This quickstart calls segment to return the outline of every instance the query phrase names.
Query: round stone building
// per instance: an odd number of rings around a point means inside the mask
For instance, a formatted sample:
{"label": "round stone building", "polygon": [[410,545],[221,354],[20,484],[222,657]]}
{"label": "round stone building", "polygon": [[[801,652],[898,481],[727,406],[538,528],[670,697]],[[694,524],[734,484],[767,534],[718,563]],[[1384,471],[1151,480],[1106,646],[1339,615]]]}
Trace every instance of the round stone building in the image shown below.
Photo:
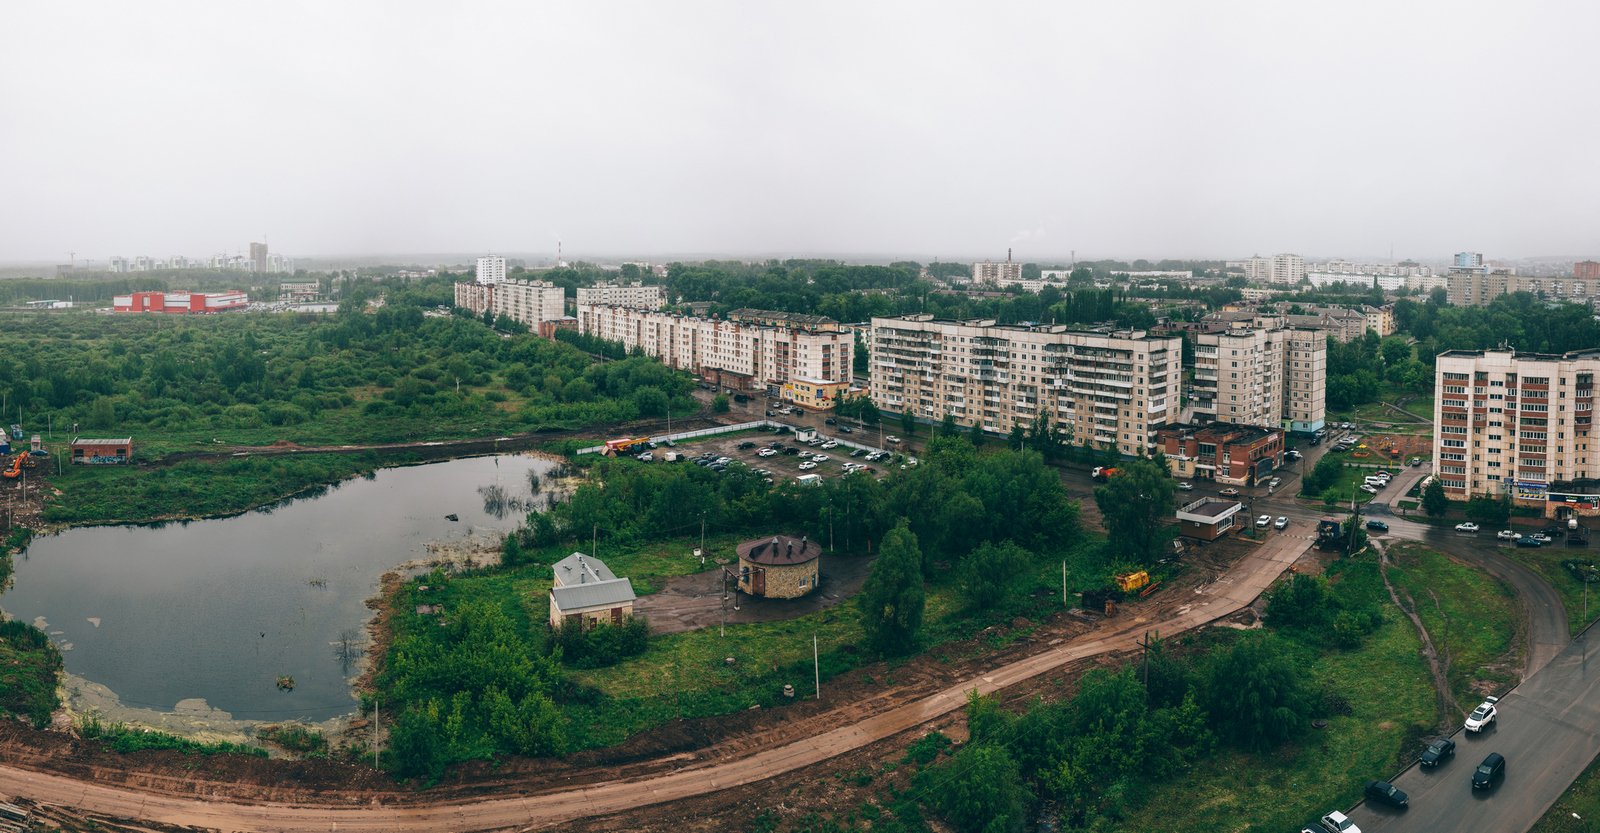
{"label": "round stone building", "polygon": [[781,535],[744,542],[736,548],[739,563],[738,584],[740,590],[755,596],[769,598],[795,598],[805,595],[817,587],[822,548],[818,542],[810,542],[804,537],[797,538]]}

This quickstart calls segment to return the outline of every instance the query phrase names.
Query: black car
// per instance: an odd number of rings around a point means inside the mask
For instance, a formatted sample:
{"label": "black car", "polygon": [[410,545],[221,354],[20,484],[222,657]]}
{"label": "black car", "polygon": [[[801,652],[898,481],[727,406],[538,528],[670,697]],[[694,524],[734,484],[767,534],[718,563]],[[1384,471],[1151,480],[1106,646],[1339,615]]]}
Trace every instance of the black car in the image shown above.
{"label": "black car", "polygon": [[1368,799],[1390,804],[1397,807],[1405,807],[1408,803],[1407,794],[1385,781],[1368,781],[1365,788],[1365,794]]}
{"label": "black car", "polygon": [[745,450],[754,448],[756,444],[753,442],[747,441],[739,443],[737,447],[742,450]]}
{"label": "black car", "polygon": [[825,424],[832,425],[837,424],[837,420],[833,417],[829,417],[824,420]]}
{"label": "black car", "polygon": [[1585,537],[1584,537],[1575,533],[1568,536],[1567,541],[1567,546],[1588,546],[1589,540]]}
{"label": "black car", "polygon": [[852,429],[845,425],[838,425],[838,433],[847,434],[853,433]]}
{"label": "black car", "polygon": [[1537,548],[1541,546],[1541,542],[1538,540],[1530,536],[1524,536],[1516,540],[1516,546],[1520,547]]}
{"label": "black car", "polygon": [[1552,538],[1556,538],[1564,536],[1567,532],[1564,528],[1557,526],[1551,526],[1542,530],[1542,533]]}
{"label": "black car", "polygon": [[1505,768],[1505,758],[1499,753],[1490,753],[1481,764],[1477,767],[1472,776],[1472,785],[1473,789],[1490,787],[1496,778],[1503,776]]}
{"label": "black car", "polygon": [[783,449],[783,453],[787,455],[797,455],[799,451],[798,447],[793,446],[789,446]]}
{"label": "black car", "polygon": [[776,413],[771,410],[765,410],[765,417],[775,417]]}
{"label": "black car", "polygon": [[1433,742],[1421,756],[1418,762],[1423,766],[1428,767],[1437,766],[1447,758],[1453,757],[1455,750],[1455,742],[1447,738],[1442,738]]}
{"label": "black car", "polygon": [[1375,520],[1368,520],[1365,525],[1367,529],[1376,531],[1385,532],[1389,530],[1387,523]]}
{"label": "black car", "polygon": [[866,449],[858,448],[851,452],[850,456],[854,458],[864,456],[869,453]]}
{"label": "black car", "polygon": [[676,448],[676,443],[672,439],[664,440],[664,444],[669,448]]}

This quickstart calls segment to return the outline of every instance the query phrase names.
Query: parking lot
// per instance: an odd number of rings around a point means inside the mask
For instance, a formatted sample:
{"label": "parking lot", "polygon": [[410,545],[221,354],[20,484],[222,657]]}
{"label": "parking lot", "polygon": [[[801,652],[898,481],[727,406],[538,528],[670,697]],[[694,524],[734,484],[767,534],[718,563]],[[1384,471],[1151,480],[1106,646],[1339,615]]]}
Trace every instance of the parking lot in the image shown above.
{"label": "parking lot", "polygon": [[[881,478],[892,468],[915,464],[908,461],[914,459],[898,452],[857,449],[846,445],[826,446],[835,437],[860,442],[858,433],[833,435],[834,426],[819,425],[820,439],[808,443],[798,440],[792,428],[787,434],[758,430],[679,441],[674,449],[661,444],[652,452],[653,464],[663,464],[666,452],[676,451],[687,459],[666,465],[695,465],[694,458],[710,454],[712,459],[724,458],[741,462],[770,476],[776,482],[780,479],[797,479],[803,475],[816,475],[821,478],[836,478],[845,475],[847,464],[863,466],[867,473]],[[781,444],[786,451],[764,453],[773,442]],[[868,460],[868,453],[882,456],[876,460]],[[784,415],[772,419],[785,420]],[[803,432],[813,429],[799,428]]]}

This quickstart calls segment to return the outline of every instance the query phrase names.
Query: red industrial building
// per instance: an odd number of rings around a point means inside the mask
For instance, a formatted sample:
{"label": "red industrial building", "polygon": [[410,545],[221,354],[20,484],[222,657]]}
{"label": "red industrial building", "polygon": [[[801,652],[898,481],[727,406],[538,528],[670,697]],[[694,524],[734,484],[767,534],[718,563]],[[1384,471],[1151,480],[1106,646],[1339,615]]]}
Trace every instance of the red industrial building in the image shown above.
{"label": "red industrial building", "polygon": [[246,308],[249,302],[247,293],[240,291],[205,293],[183,291],[169,292],[139,292],[124,296],[114,296],[114,312],[143,312],[177,314],[206,314]]}

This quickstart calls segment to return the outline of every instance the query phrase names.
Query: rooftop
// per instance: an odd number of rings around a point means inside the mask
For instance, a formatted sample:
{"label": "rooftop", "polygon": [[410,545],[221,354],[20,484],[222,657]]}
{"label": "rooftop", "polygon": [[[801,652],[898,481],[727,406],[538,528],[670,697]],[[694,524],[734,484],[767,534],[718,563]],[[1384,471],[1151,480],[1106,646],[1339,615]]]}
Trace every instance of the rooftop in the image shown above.
{"label": "rooftop", "polygon": [[558,609],[565,611],[601,606],[611,606],[633,601],[636,597],[627,578],[622,578],[594,583],[554,587],[550,591]]}
{"label": "rooftop", "polygon": [[742,560],[758,564],[777,566],[785,566],[802,564],[813,560],[820,556],[822,549],[819,542],[812,542],[803,537],[798,538],[780,535],[744,542],[736,548],[737,555]]}
{"label": "rooftop", "polygon": [[93,445],[122,446],[131,444],[131,437],[119,439],[102,439],[80,438],[72,440],[72,445]]}
{"label": "rooftop", "polygon": [[560,587],[616,580],[617,576],[600,560],[586,555],[580,552],[575,552],[552,566],[556,584]]}

